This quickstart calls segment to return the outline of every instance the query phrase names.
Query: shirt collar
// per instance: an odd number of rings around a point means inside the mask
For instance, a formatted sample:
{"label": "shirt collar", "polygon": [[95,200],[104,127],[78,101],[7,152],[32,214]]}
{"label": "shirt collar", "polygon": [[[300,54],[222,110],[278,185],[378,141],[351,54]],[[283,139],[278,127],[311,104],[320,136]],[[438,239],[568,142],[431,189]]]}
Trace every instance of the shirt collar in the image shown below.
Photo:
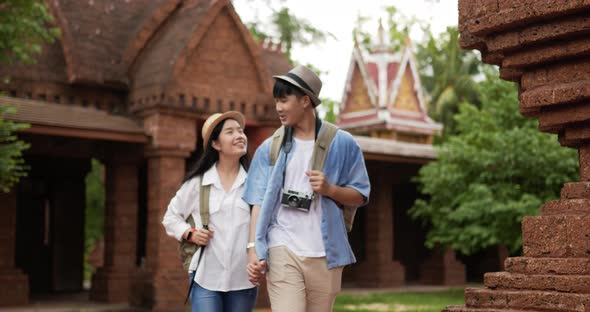
{"label": "shirt collar", "polygon": [[[223,189],[220,179],[219,175],[216,168],[217,162],[206,171],[203,176],[203,185],[212,185],[219,189]],[[232,190],[244,184],[247,176],[246,170],[240,164],[240,169],[233,186],[232,185]]]}

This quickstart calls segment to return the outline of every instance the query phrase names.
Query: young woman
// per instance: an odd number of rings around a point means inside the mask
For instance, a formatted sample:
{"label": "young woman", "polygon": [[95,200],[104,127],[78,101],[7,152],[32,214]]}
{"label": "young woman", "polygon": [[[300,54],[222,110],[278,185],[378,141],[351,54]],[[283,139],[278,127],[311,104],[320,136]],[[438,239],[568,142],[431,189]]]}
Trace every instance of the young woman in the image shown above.
{"label": "young woman", "polygon": [[[248,262],[246,250],[250,223],[250,206],[241,199],[248,169],[247,146],[247,139],[244,133],[245,117],[238,112],[232,111],[222,114],[214,114],[207,119],[203,126],[202,133],[204,145],[204,152],[201,158],[189,172],[184,182],[168,206],[163,222],[167,234],[181,240],[202,246],[193,256],[189,268],[191,283],[190,295],[192,311],[205,312],[248,312],[253,310],[257,294],[257,288],[249,282],[246,268]],[[201,184],[210,186],[209,197],[209,230],[203,228],[200,213],[200,194]],[[186,221],[189,216],[194,217],[195,229]]]}

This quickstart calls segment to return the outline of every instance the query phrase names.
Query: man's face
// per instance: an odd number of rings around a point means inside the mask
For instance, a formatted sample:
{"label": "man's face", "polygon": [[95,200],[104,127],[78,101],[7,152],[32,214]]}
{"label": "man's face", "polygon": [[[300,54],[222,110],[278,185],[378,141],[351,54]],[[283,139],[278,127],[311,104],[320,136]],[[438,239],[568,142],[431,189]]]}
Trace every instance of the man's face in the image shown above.
{"label": "man's face", "polygon": [[303,118],[305,109],[310,105],[309,96],[303,96],[298,99],[295,95],[290,95],[280,98],[275,98],[276,108],[280,121],[283,126],[293,126],[298,124]]}

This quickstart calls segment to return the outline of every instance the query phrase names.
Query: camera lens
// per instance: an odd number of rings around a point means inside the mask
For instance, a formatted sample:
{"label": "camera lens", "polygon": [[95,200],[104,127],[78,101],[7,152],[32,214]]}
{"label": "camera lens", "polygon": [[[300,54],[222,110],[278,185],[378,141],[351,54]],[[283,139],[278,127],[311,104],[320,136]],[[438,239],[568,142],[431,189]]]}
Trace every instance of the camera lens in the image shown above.
{"label": "camera lens", "polygon": [[288,197],[288,205],[295,208],[299,206],[300,199],[296,196],[292,196],[294,195]]}

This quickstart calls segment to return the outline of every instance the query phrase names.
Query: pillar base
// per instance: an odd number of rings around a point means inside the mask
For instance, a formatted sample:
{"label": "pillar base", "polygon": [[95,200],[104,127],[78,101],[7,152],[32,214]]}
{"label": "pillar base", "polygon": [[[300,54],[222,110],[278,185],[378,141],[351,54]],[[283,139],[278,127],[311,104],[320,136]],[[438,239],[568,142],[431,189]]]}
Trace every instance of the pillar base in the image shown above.
{"label": "pillar base", "polygon": [[363,263],[356,273],[358,287],[377,288],[387,287],[388,288],[401,286],[405,285],[405,268],[399,261],[393,261],[392,262],[385,264]]}
{"label": "pillar base", "polygon": [[0,271],[0,306],[7,306],[26,305],[29,301],[29,285],[28,276],[17,269],[12,269],[14,270]]}
{"label": "pillar base", "polygon": [[103,302],[114,303],[129,302],[130,298],[130,292],[131,280],[134,274],[130,269],[125,271],[119,270],[115,270],[104,268],[99,268],[92,278],[92,287],[90,293],[90,300]]}
{"label": "pillar base", "polygon": [[131,282],[131,305],[138,307],[150,309],[153,311],[176,311],[183,312],[187,310],[184,304],[185,297],[187,293],[189,284],[189,277],[187,272],[157,272],[153,273],[145,270],[140,270],[135,275]]}
{"label": "pillar base", "polygon": [[420,282],[424,284],[433,285],[437,285],[454,286],[463,285],[466,283],[465,266],[457,260],[456,260],[454,251],[448,250],[445,252],[434,250],[432,255],[422,264],[420,272]]}

